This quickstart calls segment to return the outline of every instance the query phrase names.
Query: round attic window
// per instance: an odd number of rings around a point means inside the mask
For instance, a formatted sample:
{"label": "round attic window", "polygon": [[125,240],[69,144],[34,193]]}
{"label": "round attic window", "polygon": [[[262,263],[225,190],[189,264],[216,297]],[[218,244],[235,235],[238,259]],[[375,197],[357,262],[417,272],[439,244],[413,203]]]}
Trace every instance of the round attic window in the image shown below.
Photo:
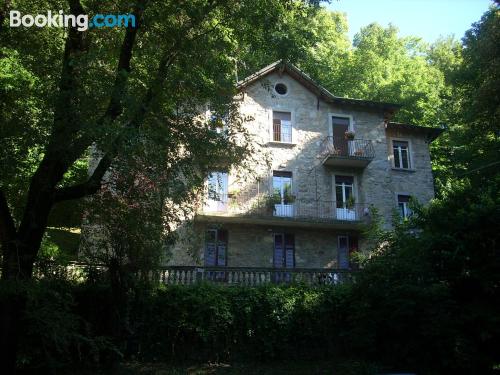
{"label": "round attic window", "polygon": [[276,83],[274,87],[276,93],[280,95],[285,95],[288,93],[288,89],[286,85],[283,83]]}

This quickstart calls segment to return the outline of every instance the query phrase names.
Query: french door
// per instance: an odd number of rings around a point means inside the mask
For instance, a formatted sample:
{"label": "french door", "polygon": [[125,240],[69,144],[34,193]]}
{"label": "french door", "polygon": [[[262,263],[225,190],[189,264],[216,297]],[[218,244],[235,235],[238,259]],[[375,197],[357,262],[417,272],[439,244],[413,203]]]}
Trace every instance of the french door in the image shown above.
{"label": "french door", "polygon": [[335,175],[335,190],[336,212],[336,218],[339,220],[356,220],[356,214],[354,196],[354,176],[349,176]]}
{"label": "french door", "polygon": [[272,183],[273,187],[273,196],[277,198],[278,202],[279,203],[275,203],[274,210],[274,216],[289,217],[293,217],[294,210],[292,190],[292,173],[283,171],[273,171],[273,179]]}
{"label": "french door", "polygon": [[333,115],[332,119],[332,126],[333,144],[334,148],[339,155],[344,156],[349,155],[349,142],[345,139],[345,134],[349,129],[350,118],[334,116]]}

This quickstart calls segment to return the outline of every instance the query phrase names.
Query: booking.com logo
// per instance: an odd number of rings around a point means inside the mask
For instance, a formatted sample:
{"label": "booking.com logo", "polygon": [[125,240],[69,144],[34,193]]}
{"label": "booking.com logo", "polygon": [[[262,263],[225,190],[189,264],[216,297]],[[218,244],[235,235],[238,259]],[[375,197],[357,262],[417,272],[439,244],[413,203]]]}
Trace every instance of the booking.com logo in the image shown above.
{"label": "booking.com logo", "polygon": [[90,28],[117,27],[136,27],[136,22],[135,15],[131,14],[97,14],[93,16],[89,23],[89,16],[85,14],[76,15],[70,14],[64,14],[63,9],[53,14],[50,10],[45,14],[41,14],[33,15],[29,14],[21,15],[21,11],[13,10],[9,12],[10,18],[10,27],[30,27],[34,26],[39,27],[76,27],[78,31],[85,31]]}

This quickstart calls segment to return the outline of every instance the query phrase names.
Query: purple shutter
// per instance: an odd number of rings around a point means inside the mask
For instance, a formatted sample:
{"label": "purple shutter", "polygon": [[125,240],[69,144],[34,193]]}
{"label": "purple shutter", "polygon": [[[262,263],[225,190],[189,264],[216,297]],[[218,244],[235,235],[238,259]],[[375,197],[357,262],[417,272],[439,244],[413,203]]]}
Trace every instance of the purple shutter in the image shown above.
{"label": "purple shutter", "polygon": [[218,236],[217,234],[218,239],[217,244],[217,265],[220,266],[226,266],[227,264],[227,233],[228,235],[227,230],[218,230]]}
{"label": "purple shutter", "polygon": [[285,239],[285,264],[286,268],[294,268],[295,264],[294,251],[294,235],[292,234],[286,234],[284,235]]}
{"label": "purple shutter", "polygon": [[216,262],[216,244],[214,243],[206,243],[205,252],[205,257],[204,262],[206,266],[215,266]]}
{"label": "purple shutter", "polygon": [[283,235],[281,234],[275,234],[274,237],[274,267],[278,268],[282,268],[284,264],[283,259],[284,254],[283,243]]}

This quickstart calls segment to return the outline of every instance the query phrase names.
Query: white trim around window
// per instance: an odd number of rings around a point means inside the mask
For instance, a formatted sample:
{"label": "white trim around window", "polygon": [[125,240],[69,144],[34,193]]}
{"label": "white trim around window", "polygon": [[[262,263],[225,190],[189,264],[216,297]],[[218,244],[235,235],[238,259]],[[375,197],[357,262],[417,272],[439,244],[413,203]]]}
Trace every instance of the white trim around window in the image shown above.
{"label": "white trim around window", "polygon": [[336,117],[347,118],[349,119],[349,131],[355,132],[354,131],[354,123],[353,116],[351,115],[340,113],[328,113],[328,134],[329,136],[333,136],[333,130],[332,117]]}

